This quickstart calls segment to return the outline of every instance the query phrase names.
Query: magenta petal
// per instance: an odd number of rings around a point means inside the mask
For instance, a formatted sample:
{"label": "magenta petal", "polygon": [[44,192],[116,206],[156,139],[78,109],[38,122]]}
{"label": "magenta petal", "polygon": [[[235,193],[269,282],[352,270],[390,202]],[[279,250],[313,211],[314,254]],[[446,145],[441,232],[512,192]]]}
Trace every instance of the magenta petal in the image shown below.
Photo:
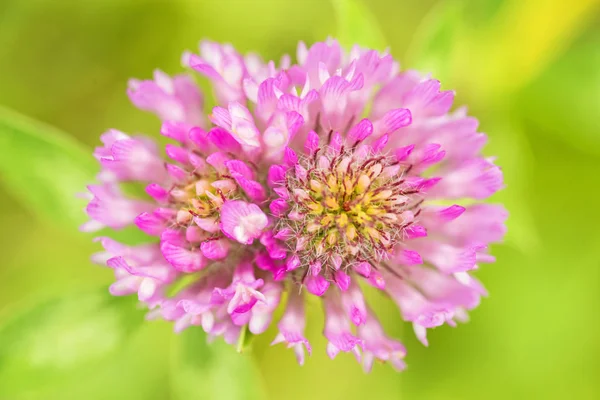
{"label": "magenta petal", "polygon": [[367,280],[371,285],[381,290],[385,289],[386,284],[384,279],[379,272],[375,270],[371,270],[370,276]]}
{"label": "magenta petal", "polygon": [[336,285],[343,291],[346,291],[350,285],[351,279],[349,275],[341,269],[340,269],[335,272],[335,281]]}
{"label": "magenta petal", "polygon": [[158,184],[152,183],[153,184],[149,184],[146,188],[146,193],[155,199],[157,202],[162,203],[166,203],[168,200],[169,196],[169,192]]}
{"label": "magenta petal", "polygon": [[322,267],[322,262],[317,260],[309,264],[309,271],[312,275],[316,276],[321,273]]}
{"label": "magenta petal", "polygon": [[258,299],[254,297],[249,300],[248,301],[237,306],[233,309],[232,313],[236,313],[241,314],[245,313],[252,309],[257,302],[259,300]]}
{"label": "magenta petal", "polygon": [[196,252],[180,247],[175,246],[168,242],[163,242],[161,245],[161,251],[166,260],[176,269],[183,272],[193,272],[201,269],[205,267],[206,263],[205,259],[200,252]]}
{"label": "magenta petal", "polygon": [[273,165],[269,168],[267,180],[270,188],[274,188],[276,185],[283,184],[285,179],[286,173],[286,167],[279,165]]}
{"label": "magenta petal", "polygon": [[381,134],[390,134],[403,127],[405,127],[411,124],[412,120],[411,112],[407,109],[400,108],[398,109],[392,110],[386,113],[383,117],[377,124],[377,128],[380,130]]}
{"label": "magenta petal", "polygon": [[289,240],[294,234],[291,228],[283,228],[276,233],[274,237],[276,239],[284,241]]}
{"label": "magenta petal", "polygon": [[162,124],[160,132],[163,135],[167,137],[175,140],[181,143],[185,143],[187,141],[188,133],[192,127],[191,125],[181,122],[167,121]]}
{"label": "magenta petal", "polygon": [[298,131],[304,124],[304,120],[301,114],[296,112],[293,111],[286,113],[285,118],[287,129],[291,138],[293,138]]}
{"label": "magenta petal", "polygon": [[224,129],[219,127],[215,127],[208,132],[208,139],[216,146],[221,150],[227,152],[233,153],[237,153],[241,152],[241,147],[237,140],[233,137],[231,133]]}
{"label": "magenta petal", "polygon": [[240,174],[236,173],[232,173],[232,176],[252,201],[260,203],[266,200],[267,196],[266,192],[262,185],[259,182],[252,180],[246,178]]}
{"label": "magenta petal", "polygon": [[416,145],[412,144],[414,145],[409,145],[404,147],[398,148],[395,153],[397,161],[405,161],[414,149]]}
{"label": "magenta petal", "polygon": [[409,250],[403,250],[400,255],[398,259],[401,264],[409,266],[415,265],[419,265],[423,263],[421,256],[418,252]]}
{"label": "magenta petal", "polygon": [[225,165],[228,169],[231,174],[237,173],[241,175],[245,178],[251,180],[255,179],[254,173],[248,165],[242,161],[238,160],[230,160],[225,162]]}
{"label": "magenta petal", "polygon": [[167,242],[175,246],[180,247],[184,247],[188,246],[184,233],[181,230],[168,228],[161,233],[160,238],[161,243],[163,242]]}
{"label": "magenta petal", "polygon": [[239,103],[239,102],[229,102],[228,107],[229,113],[231,117],[231,132],[234,138],[242,145],[253,147],[260,147],[259,139],[259,132],[254,123],[253,116],[246,107]]}
{"label": "magenta petal", "polygon": [[373,132],[373,125],[370,120],[366,119],[361,120],[358,124],[351,128],[347,134],[348,139],[351,143],[360,142],[370,136]]}
{"label": "magenta petal", "polygon": [[373,143],[371,146],[373,150],[374,153],[378,153],[382,151],[386,146],[389,140],[389,135],[385,134],[375,141]]}
{"label": "magenta petal", "polygon": [[337,131],[333,133],[332,138],[330,144],[331,149],[332,149],[336,152],[340,151],[343,144],[343,140],[341,134]]}
{"label": "magenta petal", "polygon": [[291,148],[287,147],[286,147],[284,151],[284,162],[289,166],[295,166],[298,162],[298,158],[296,154]]}
{"label": "magenta petal", "polygon": [[301,264],[300,258],[297,255],[293,255],[286,260],[286,270],[288,271],[292,271],[298,268]]}
{"label": "magenta petal", "polygon": [[336,254],[336,255],[333,256],[331,260],[331,263],[333,267],[336,271],[340,269],[343,261],[342,257]]}
{"label": "magenta petal", "polygon": [[186,181],[187,180],[189,175],[188,172],[176,165],[170,164],[166,164],[167,171],[169,175],[177,181],[182,183]]}
{"label": "magenta petal", "polygon": [[212,240],[201,243],[200,248],[202,253],[206,258],[214,260],[222,259],[226,257],[228,253],[229,249],[229,242],[225,239],[220,239],[218,240]]}
{"label": "magenta petal", "polygon": [[290,194],[289,193],[285,187],[280,186],[280,187],[273,188],[273,191],[280,197],[287,200],[288,199],[290,198]]}
{"label": "magenta petal", "polygon": [[159,236],[166,227],[166,221],[162,218],[158,217],[155,213],[142,213],[136,217],[134,221],[138,228],[149,235],[155,236]]}
{"label": "magenta petal", "polygon": [[417,238],[426,237],[427,235],[427,231],[423,226],[417,225],[411,225],[405,229],[404,232],[406,236],[406,239],[413,239]]}
{"label": "magenta petal", "polygon": [[305,142],[304,148],[307,154],[312,155],[316,152],[319,147],[319,137],[317,133],[313,131],[310,131]]}
{"label": "magenta petal", "polygon": [[371,273],[371,265],[367,262],[360,262],[354,266],[354,270],[359,274],[366,278],[369,278]]}
{"label": "magenta petal", "polygon": [[345,308],[350,319],[354,325],[359,326],[365,323],[367,316],[367,311],[365,301],[361,291],[357,285],[353,285],[349,291],[342,293],[342,302]]}
{"label": "magenta petal", "polygon": [[236,200],[225,202],[221,208],[221,229],[225,235],[244,244],[252,244],[254,239],[258,238],[268,223],[267,217],[257,205]]}
{"label": "magenta petal", "polygon": [[232,122],[229,110],[218,106],[213,108],[212,113],[209,117],[214,124],[224,129],[230,129],[232,125]]}
{"label": "magenta petal", "polygon": [[414,188],[421,191],[426,191],[432,188],[439,183],[442,179],[441,177],[432,177],[434,178],[425,179],[421,179],[417,182],[415,182]]}
{"label": "magenta petal", "polygon": [[270,203],[269,207],[271,212],[276,216],[281,216],[285,214],[285,213],[289,208],[288,202],[286,200],[279,198]]}
{"label": "magenta petal", "polygon": [[305,280],[305,285],[308,291],[313,294],[317,296],[322,296],[326,292],[330,285],[329,281],[327,281],[324,277],[320,275],[314,276],[308,276]]}
{"label": "magenta petal", "polygon": [[207,165],[207,164],[204,158],[192,152],[188,152],[188,160],[190,164],[194,167],[194,171],[198,173],[202,173],[202,172],[206,171]]}
{"label": "magenta petal", "polygon": [[207,150],[210,146],[209,137],[208,139],[208,134],[205,130],[198,127],[195,127],[189,130],[188,136],[191,141],[202,150]]}
{"label": "magenta petal", "polygon": [[429,165],[437,163],[441,161],[444,157],[446,153],[445,151],[441,149],[441,145],[437,144],[428,144],[425,148],[423,152],[423,156],[420,163]]}
{"label": "magenta petal", "polygon": [[182,164],[187,164],[189,159],[188,152],[184,149],[178,146],[170,144],[167,144],[165,147],[166,152],[168,157],[175,161],[176,161]]}
{"label": "magenta petal", "polygon": [[153,112],[159,116],[163,121],[177,121],[195,124],[202,122],[202,117],[200,113],[202,106],[202,98],[197,87],[191,80],[191,78],[185,75],[179,75],[172,77],[156,69],[153,80],[140,81],[132,78],[129,82],[129,87],[127,92],[132,102],[140,109]]}
{"label": "magenta petal", "polygon": [[267,246],[267,249],[270,257],[275,260],[281,260],[286,258],[287,254],[287,248],[280,244],[280,242],[274,242]]}
{"label": "magenta petal", "polygon": [[446,208],[439,211],[438,214],[443,221],[451,221],[457,218],[462,214],[463,214],[466,209],[466,208],[459,205],[453,205],[451,206]]}
{"label": "magenta petal", "polygon": [[307,170],[299,164],[296,164],[294,167],[295,177],[302,181],[306,181],[307,177]]}
{"label": "magenta petal", "polygon": [[225,163],[230,159],[227,155],[221,152],[213,152],[210,156],[206,157],[206,162],[216,169],[218,171],[222,173],[225,173],[226,169]]}
{"label": "magenta petal", "polygon": [[193,224],[185,228],[185,240],[191,243],[198,243],[203,241],[206,237],[204,230],[202,229],[198,226],[194,224]]}

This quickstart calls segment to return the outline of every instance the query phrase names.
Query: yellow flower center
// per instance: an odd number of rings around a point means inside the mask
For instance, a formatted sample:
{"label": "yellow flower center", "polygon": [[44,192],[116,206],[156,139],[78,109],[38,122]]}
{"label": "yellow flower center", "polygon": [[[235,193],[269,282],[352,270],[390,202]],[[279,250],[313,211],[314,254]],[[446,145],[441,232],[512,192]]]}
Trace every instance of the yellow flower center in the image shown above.
{"label": "yellow flower center", "polygon": [[398,167],[394,167],[384,156],[357,161],[351,154],[341,154],[327,161],[326,168],[322,168],[324,162],[308,161],[306,179],[301,179],[295,175],[287,176],[287,186],[292,192],[292,209],[295,215],[302,216],[286,222],[298,236],[297,240],[304,245],[302,251],[308,258],[315,259],[320,257],[339,256],[347,260],[361,260],[380,259],[390,253],[402,235],[403,228],[412,221],[414,206],[418,207],[415,197],[415,192],[407,190]]}

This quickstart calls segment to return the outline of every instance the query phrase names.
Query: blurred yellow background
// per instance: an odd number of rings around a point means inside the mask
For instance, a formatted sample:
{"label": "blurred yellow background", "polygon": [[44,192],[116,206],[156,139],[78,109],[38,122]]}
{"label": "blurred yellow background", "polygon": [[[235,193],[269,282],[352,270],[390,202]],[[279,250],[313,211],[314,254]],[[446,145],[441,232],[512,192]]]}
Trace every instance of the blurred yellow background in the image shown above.
{"label": "blurred yellow background", "polygon": [[[457,104],[466,104],[490,138],[485,154],[497,155],[508,187],[492,199],[504,203],[511,213],[506,243],[491,249],[499,260],[477,273],[491,294],[471,316],[473,320],[455,329],[444,327],[431,331],[429,349],[416,342],[410,326],[402,326],[396,309],[379,299],[379,313],[391,334],[401,337],[408,349],[408,369],[400,374],[380,364],[367,376],[349,354],[342,354],[332,362],[326,357],[319,310],[311,308],[308,335],[314,351],[304,367],[297,366],[291,350],[269,346],[274,330],[255,339],[252,350],[238,357],[257,362],[259,375],[253,383],[271,399],[526,399],[600,399],[600,217],[598,212],[600,159],[600,3],[593,0],[515,0],[413,1],[371,0],[362,2],[404,68],[418,68],[442,80],[443,89],[457,89]],[[179,72],[182,50],[195,48],[200,38],[233,43],[240,51],[256,51],[271,60],[286,52],[294,55],[298,40],[310,43],[336,34],[338,25],[332,2],[317,0],[161,0],[3,0],[0,5],[0,104],[62,129],[89,149],[99,144],[99,135],[108,128],[158,135],[159,121],[131,106],[125,92],[128,77],[148,78],[156,67],[171,73]],[[112,272],[90,264],[89,255],[99,247],[72,225],[61,225],[45,211],[54,205],[42,196],[29,201],[15,189],[5,171],[0,170],[0,216],[2,224],[0,279],[0,326],[21,324],[0,334],[0,399],[156,399],[195,398],[172,393],[173,382],[185,378],[191,387],[209,380],[234,387],[242,385],[235,373],[178,374],[171,372],[179,351],[169,323],[145,322],[121,347],[111,328],[116,322],[110,314],[94,315],[95,303],[106,301],[103,290],[112,280]],[[55,304],[19,320],[22,313],[47,300],[90,291],[100,294],[83,298],[77,311]],[[9,159],[14,149],[9,145],[0,148],[0,157]],[[229,388],[211,398],[232,399]],[[87,323],[79,326],[70,320],[73,314]]]}

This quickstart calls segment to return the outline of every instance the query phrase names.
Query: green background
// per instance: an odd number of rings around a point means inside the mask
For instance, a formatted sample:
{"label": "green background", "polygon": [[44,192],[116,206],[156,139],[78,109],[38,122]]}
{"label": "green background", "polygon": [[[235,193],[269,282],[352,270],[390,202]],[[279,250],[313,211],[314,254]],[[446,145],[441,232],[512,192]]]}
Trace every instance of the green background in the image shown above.
{"label": "green background", "polygon": [[[66,135],[0,110],[0,257],[0,399],[365,399],[492,399],[497,398],[600,399],[600,241],[598,203],[600,192],[600,9],[597,0],[573,0],[361,1],[123,0],[3,0],[0,5],[0,104],[65,131]],[[311,304],[308,332],[314,351],[302,368],[296,365],[292,350],[268,346],[276,332],[271,328],[240,355],[219,342],[207,347],[201,333],[194,330],[176,336],[165,322],[144,322],[132,299],[111,299],[105,289],[112,280],[112,271],[90,264],[89,255],[98,248],[89,235],[77,232],[84,203],[73,198],[96,171],[89,149],[99,144],[99,135],[108,128],[158,135],[159,121],[131,106],[124,92],[128,77],[149,78],[154,67],[173,73],[180,71],[180,54],[204,37],[233,43],[240,51],[255,51],[275,60],[284,52],[294,54],[298,39],[310,43],[338,34],[342,40],[389,47],[404,68],[419,68],[441,79],[444,89],[457,89],[457,104],[467,104],[490,139],[485,154],[496,155],[504,171],[507,188],[492,198],[510,209],[506,242],[492,249],[498,260],[477,273],[492,294],[471,315],[472,321],[457,328],[443,327],[430,332],[430,348],[423,348],[389,302],[376,297],[376,307],[390,333],[402,338],[408,349],[408,369],[399,375],[386,365],[377,365],[368,376],[347,353],[329,361],[321,335],[322,315],[317,303]]]}

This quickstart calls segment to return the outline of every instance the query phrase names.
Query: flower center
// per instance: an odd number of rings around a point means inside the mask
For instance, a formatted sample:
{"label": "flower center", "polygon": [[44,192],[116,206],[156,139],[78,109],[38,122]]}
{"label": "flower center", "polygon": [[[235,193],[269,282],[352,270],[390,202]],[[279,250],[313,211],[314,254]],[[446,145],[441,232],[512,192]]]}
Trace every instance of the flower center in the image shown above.
{"label": "flower center", "polygon": [[176,201],[178,210],[177,217],[177,223],[185,223],[189,222],[194,218],[197,223],[204,221],[208,224],[214,224],[218,221],[221,207],[226,200],[239,196],[236,183],[231,179],[224,177],[220,177],[215,174],[198,177],[191,179],[188,183],[178,185],[172,189],[170,193],[172,198]]}
{"label": "flower center", "polygon": [[297,237],[294,250],[301,256],[312,258],[309,263],[318,260],[324,263],[335,258],[344,260],[346,265],[356,261],[380,260],[387,257],[402,238],[404,229],[413,222],[419,206],[418,191],[404,180],[403,167],[384,156],[357,156],[350,152],[339,154],[326,154],[304,161],[301,171],[286,175],[286,184],[292,196],[292,208],[287,221]]}

